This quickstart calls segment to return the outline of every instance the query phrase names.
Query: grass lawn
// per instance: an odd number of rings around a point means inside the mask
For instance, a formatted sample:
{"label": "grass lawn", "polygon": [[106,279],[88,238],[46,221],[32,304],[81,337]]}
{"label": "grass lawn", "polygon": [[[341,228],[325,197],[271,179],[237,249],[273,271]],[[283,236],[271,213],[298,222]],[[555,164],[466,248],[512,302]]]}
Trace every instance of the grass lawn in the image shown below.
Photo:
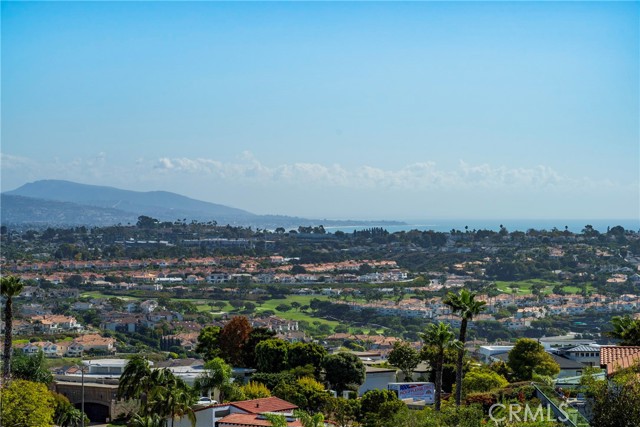
{"label": "grass lawn", "polygon": [[[260,305],[254,301],[249,301],[256,305],[255,313],[259,313],[268,310],[274,311],[277,316],[287,320],[298,321],[304,321],[311,322],[318,321],[322,324],[327,324],[333,328],[340,323],[336,321],[314,317],[310,314],[292,309],[286,312],[281,312],[275,309],[278,305],[283,304],[291,305],[291,303],[296,302],[302,306],[309,305],[311,300],[315,298],[322,300],[327,300],[328,296],[314,295],[289,295],[283,299],[273,299],[265,302]],[[210,312],[217,313],[221,311],[233,315],[241,312],[236,310],[226,301],[221,301],[227,304],[220,309],[209,304],[217,301],[212,300],[192,299],[179,299],[182,301],[188,301],[195,304],[199,312]]]}
{"label": "grass lawn", "polygon": [[562,283],[558,281],[551,281],[539,279],[528,279],[530,280],[514,281],[497,281],[495,282],[498,289],[503,293],[512,294],[512,289],[508,286],[513,285],[519,286],[518,287],[517,295],[527,295],[532,293],[531,290],[532,285],[536,284],[540,284],[546,286],[540,291],[544,294],[548,294],[552,292],[553,287]]}
{"label": "grass lawn", "polygon": [[[512,291],[509,285],[518,285],[517,295],[527,295],[532,293],[531,290],[532,285],[539,284],[546,286],[541,291],[542,294],[548,294],[553,293],[553,288],[557,285],[562,285],[562,282],[558,281],[553,281],[538,279],[529,279],[531,280],[515,281],[510,282],[508,281],[497,281],[495,282],[498,289],[503,293],[512,294]],[[577,294],[581,292],[581,288],[576,286],[568,285],[562,287],[565,293]],[[593,291],[594,289],[590,282],[587,286],[587,290]]]}
{"label": "grass lawn", "polygon": [[112,295],[108,295],[103,293],[99,291],[89,291],[85,292],[81,292],[80,297],[99,298],[111,298],[113,297],[118,298],[124,300],[138,300],[143,299],[143,298],[132,296]]}
{"label": "grass lawn", "polygon": [[71,358],[64,357],[60,358],[45,358],[45,366],[48,368],[68,366],[76,365],[80,365],[82,359],[78,358]]}
{"label": "grass lawn", "polygon": [[332,328],[338,325],[338,321],[331,320],[315,317],[305,312],[292,309],[286,312],[281,312],[276,310],[276,307],[281,304],[286,304],[291,305],[292,302],[297,302],[302,306],[309,305],[311,300],[315,298],[321,300],[328,300],[329,297],[317,295],[290,295],[285,299],[275,299],[264,302],[261,307],[256,307],[256,312],[267,310],[273,310],[277,316],[288,320],[299,321],[306,321],[312,323],[315,321],[331,326]]}

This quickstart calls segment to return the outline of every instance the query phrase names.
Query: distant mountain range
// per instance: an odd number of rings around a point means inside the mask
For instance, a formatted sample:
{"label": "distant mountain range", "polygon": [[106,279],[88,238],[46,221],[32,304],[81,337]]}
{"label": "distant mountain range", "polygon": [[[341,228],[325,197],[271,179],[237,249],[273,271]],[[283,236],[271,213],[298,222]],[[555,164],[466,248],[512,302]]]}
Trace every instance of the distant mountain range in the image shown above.
{"label": "distant mountain range", "polygon": [[59,180],[42,180],[26,184],[14,190],[2,193],[0,197],[1,222],[6,225],[69,226],[73,225],[100,226],[119,224],[135,224],[139,215],[146,215],[162,221],[174,221],[178,219],[195,220],[202,222],[215,221],[219,224],[228,224],[266,228],[308,226],[312,225],[341,226],[369,224],[374,225],[403,225],[400,221],[352,221],[322,220],[276,215],[257,215],[241,209],[194,199],[174,193],[162,191],[139,192],[103,186],[89,185]]}

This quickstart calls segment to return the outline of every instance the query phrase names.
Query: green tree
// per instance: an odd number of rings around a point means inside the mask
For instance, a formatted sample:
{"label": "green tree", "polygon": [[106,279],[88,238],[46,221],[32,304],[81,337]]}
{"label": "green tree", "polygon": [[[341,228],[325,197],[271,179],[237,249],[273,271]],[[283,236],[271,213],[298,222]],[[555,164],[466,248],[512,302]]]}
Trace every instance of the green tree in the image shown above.
{"label": "green tree", "polygon": [[523,338],[517,340],[514,347],[509,353],[507,363],[508,367],[512,370],[517,381],[530,381],[534,373],[546,376],[554,376],[558,374],[560,370],[559,365],[553,360],[552,356],[545,351],[543,346],[533,339]]}
{"label": "green tree", "polygon": [[368,390],[362,397],[360,401],[361,415],[361,420],[365,426],[372,427],[387,425],[396,413],[407,407],[404,403],[398,399],[397,395],[393,391],[387,390]]}
{"label": "green tree", "polygon": [[299,410],[294,410],[293,414],[301,423],[303,427],[324,427],[324,415],[319,412],[312,415],[305,411]]}
{"label": "green tree", "polygon": [[260,342],[273,338],[277,334],[273,331],[263,327],[258,328],[253,328],[249,334],[249,336],[242,350],[243,366],[248,367],[255,368],[257,365],[255,354],[255,349]]}
{"label": "green tree", "polygon": [[291,274],[305,274],[307,271],[302,265],[296,264],[291,269]]}
{"label": "green tree", "polygon": [[187,385],[183,380],[174,377],[173,380],[160,389],[161,391],[158,395],[158,400],[163,406],[165,410],[165,414],[169,415],[171,420],[171,427],[174,427],[175,419],[180,419],[187,416],[193,427],[195,427],[196,421],[196,417],[191,405],[195,404],[195,399]]}
{"label": "green tree", "polygon": [[[349,399],[335,398],[331,397],[328,402],[327,407],[327,411],[329,414],[329,418],[335,422],[338,427],[350,427],[356,424],[358,415],[360,412],[360,401],[356,399]],[[399,426],[403,424],[395,424]]]}
{"label": "green tree", "polygon": [[138,222],[137,220],[136,226],[140,228],[152,228],[156,227],[159,223],[159,220],[156,219],[151,217],[142,215],[138,217]]}
{"label": "green tree", "polygon": [[222,388],[230,382],[232,373],[232,368],[221,358],[217,357],[206,362],[204,366],[204,372],[196,379],[194,387],[210,396],[211,396],[211,390],[216,389],[220,390],[220,400],[223,401],[223,397]]}
{"label": "green tree", "polygon": [[87,415],[80,410],[75,408],[65,396],[55,392],[51,392],[55,400],[54,407],[54,420],[55,424],[61,427],[80,427],[85,425],[89,425],[90,421]]}
{"label": "green tree", "polygon": [[254,399],[270,397],[271,393],[269,389],[263,384],[255,381],[251,381],[245,385],[241,386],[242,391],[246,399]]}
{"label": "green tree", "polygon": [[584,384],[593,415],[591,419],[591,425],[601,427],[635,427],[640,426],[640,382],[638,378],[639,367],[618,372],[613,378],[606,380],[598,380],[591,378],[585,378]]}
{"label": "green tree", "polygon": [[461,324],[459,336],[460,345],[458,351],[458,356],[456,366],[456,406],[460,406],[461,402],[463,361],[465,352],[464,345],[466,341],[466,336],[468,323],[475,316],[481,313],[486,307],[486,301],[475,301],[476,294],[465,289],[461,289],[458,294],[449,293],[443,302],[451,308],[453,312],[458,314],[461,318]]}
{"label": "green tree", "polygon": [[[447,427],[451,426],[462,427],[477,427],[483,425],[494,425],[494,423],[487,423],[484,419],[483,409],[477,405],[456,407],[447,405],[440,412],[434,411],[429,407],[419,411],[413,410],[407,410],[399,411],[393,419],[387,425],[392,426],[415,427]],[[506,424],[510,427],[559,427],[557,424],[544,422],[536,423],[518,423]]]}
{"label": "green tree", "polygon": [[170,418],[172,427],[176,418],[188,417],[194,427],[195,427],[195,415],[192,410],[191,407],[195,400],[191,393],[189,388],[183,380],[175,376],[168,368],[152,370],[150,377],[151,390],[149,392],[145,405],[142,409],[142,414],[147,415],[157,414],[166,418]]}
{"label": "green tree", "polygon": [[216,326],[206,326],[199,333],[196,346],[195,351],[203,356],[204,360],[207,361],[220,356],[219,338],[221,329]]}
{"label": "green tree", "polygon": [[146,404],[146,398],[153,385],[151,375],[151,369],[147,360],[142,355],[134,355],[127,363],[119,380],[117,395],[118,399],[132,399],[136,400],[140,399],[142,404]]}
{"label": "green tree", "polygon": [[330,395],[325,389],[323,385],[311,377],[304,377],[291,382],[280,382],[273,390],[274,395],[295,404],[300,408],[307,411],[316,412],[324,410],[328,402]]}
{"label": "green tree", "polygon": [[1,412],[1,420],[3,426],[20,427],[51,426],[54,422],[53,418],[55,410],[55,401],[54,397],[44,384],[21,380],[16,380],[11,382],[3,388],[0,394]]}
{"label": "green tree", "polygon": [[15,379],[21,379],[29,381],[44,383],[48,385],[54,380],[50,370],[46,368],[44,352],[41,349],[36,355],[27,355],[23,353],[20,353],[13,357],[11,368],[12,376]]}
{"label": "green tree", "polygon": [[346,389],[353,389],[364,383],[365,377],[365,368],[363,363],[355,354],[342,352],[336,354],[327,356],[324,360],[323,364],[325,371],[325,378],[337,392],[341,392]]}
{"label": "green tree", "polygon": [[216,307],[220,310],[221,310],[226,307],[227,304],[223,301],[214,301],[212,305]]}
{"label": "green tree", "polygon": [[274,308],[278,311],[283,312],[285,312],[289,311],[293,308],[289,305],[284,303],[282,303],[278,305]]}
{"label": "green tree", "polygon": [[158,414],[143,415],[139,414],[135,414],[129,422],[127,427],[166,427],[166,419]]}
{"label": "green tree", "polygon": [[322,368],[323,359],[328,355],[326,349],[321,345],[317,343],[306,343],[298,342],[289,346],[288,353],[288,357],[289,367],[292,368],[303,366],[312,365],[314,369],[316,378],[319,378]]}
{"label": "green tree", "polygon": [[259,343],[255,349],[256,366],[259,372],[276,373],[288,369],[288,353],[289,345],[286,341],[279,339],[269,339]]}
{"label": "green tree", "polygon": [[476,368],[467,372],[463,379],[462,388],[465,395],[471,392],[485,392],[504,387],[508,385],[508,381],[504,377],[489,369],[485,368]]}
{"label": "green tree", "polygon": [[442,381],[442,376],[445,352],[448,349],[459,347],[459,342],[455,340],[455,336],[449,325],[441,322],[435,324],[429,324],[425,332],[421,336],[426,346],[434,348],[437,354],[435,369],[436,370],[435,389],[435,407],[436,411],[440,411],[441,405]]}
{"label": "green tree", "polygon": [[68,410],[62,413],[60,417],[55,418],[55,423],[61,427],[80,427],[85,425],[89,425],[90,421],[87,415],[80,410],[75,408],[76,407],[71,406]]}
{"label": "green tree", "polygon": [[266,413],[262,415],[264,416],[264,418],[268,421],[272,427],[288,427],[287,418],[283,415],[272,413]]}
{"label": "green tree", "polygon": [[396,341],[391,351],[388,356],[388,362],[402,371],[404,375],[405,381],[410,381],[413,371],[419,363],[419,353],[406,342]]}
{"label": "green tree", "polygon": [[4,312],[5,329],[4,340],[3,367],[3,375],[4,383],[9,382],[11,371],[11,361],[13,346],[13,298],[20,294],[24,286],[20,278],[13,276],[5,276],[0,278],[0,294],[6,299],[5,303]]}
{"label": "green tree", "polygon": [[611,319],[611,323],[613,330],[605,334],[607,335],[620,340],[619,346],[640,346],[640,320],[631,318],[628,314],[623,316],[615,316]]}

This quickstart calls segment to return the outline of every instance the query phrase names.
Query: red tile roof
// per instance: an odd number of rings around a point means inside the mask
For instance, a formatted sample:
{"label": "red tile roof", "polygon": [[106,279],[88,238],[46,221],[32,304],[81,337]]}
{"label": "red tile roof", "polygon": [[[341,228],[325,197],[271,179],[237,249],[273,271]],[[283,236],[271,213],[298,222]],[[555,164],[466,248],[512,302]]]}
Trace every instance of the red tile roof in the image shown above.
{"label": "red tile roof", "polygon": [[258,414],[268,412],[277,412],[290,411],[299,408],[295,405],[277,397],[269,397],[267,398],[255,399],[246,401],[232,402],[231,405],[251,414]]}
{"label": "red tile roof", "polygon": [[[229,424],[245,426],[271,426],[272,424],[267,420],[262,418],[257,414],[231,414],[219,420],[216,424],[220,425],[225,424]],[[288,423],[289,426],[294,427],[303,427],[300,421],[296,419],[296,420]]]}
{"label": "red tile roof", "polygon": [[606,368],[607,375],[611,375],[622,369],[628,368],[640,362],[640,346],[604,346],[600,348],[600,363],[601,367]]}

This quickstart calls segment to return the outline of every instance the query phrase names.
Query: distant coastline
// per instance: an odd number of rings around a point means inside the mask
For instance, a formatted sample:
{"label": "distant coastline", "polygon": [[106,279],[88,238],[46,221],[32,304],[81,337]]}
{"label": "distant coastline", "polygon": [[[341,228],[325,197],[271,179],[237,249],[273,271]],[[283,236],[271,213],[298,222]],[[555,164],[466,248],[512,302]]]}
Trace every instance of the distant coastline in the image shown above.
{"label": "distant coastline", "polygon": [[361,230],[376,227],[382,227],[391,233],[396,232],[415,230],[425,231],[429,230],[441,232],[448,232],[453,229],[464,231],[467,226],[469,231],[484,229],[498,231],[501,224],[509,231],[521,231],[525,232],[530,229],[543,230],[551,230],[555,227],[560,230],[564,230],[566,225],[568,231],[579,234],[586,225],[591,225],[599,232],[606,232],[608,227],[621,226],[627,230],[640,231],[640,218],[638,219],[596,219],[592,220],[582,219],[511,219],[507,220],[491,219],[454,219],[448,220],[444,219],[417,221],[407,221],[403,224],[390,224],[386,222],[369,222],[357,225],[343,226],[325,226],[326,231],[333,233],[340,231],[351,234],[354,230]]}

